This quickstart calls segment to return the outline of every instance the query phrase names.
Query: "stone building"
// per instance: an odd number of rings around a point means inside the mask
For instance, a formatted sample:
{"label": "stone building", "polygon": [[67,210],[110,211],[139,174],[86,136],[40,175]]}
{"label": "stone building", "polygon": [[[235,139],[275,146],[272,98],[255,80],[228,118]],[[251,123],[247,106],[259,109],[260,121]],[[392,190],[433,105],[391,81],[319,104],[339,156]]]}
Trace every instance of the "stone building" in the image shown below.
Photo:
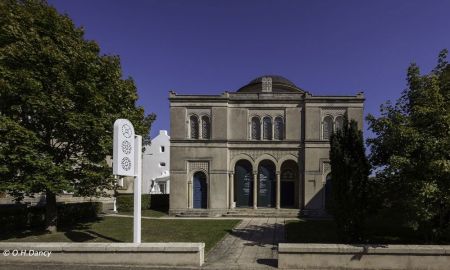
{"label": "stone building", "polygon": [[303,90],[290,81],[280,76],[264,76],[255,79],[235,92],[225,92],[219,95],[180,95],[173,92],[169,94],[171,120],[170,176],[171,180],[170,213],[175,214],[202,212],[213,214],[220,214],[241,209],[252,212],[261,211],[256,209],[271,209],[275,212],[285,209],[292,209],[304,215],[323,215],[326,197],[330,186],[327,182],[330,178],[329,151],[330,147],[329,138],[332,131],[342,126],[343,116],[346,112],[350,119],[355,119],[362,129],[364,97],[362,93],[351,96],[315,96]]}

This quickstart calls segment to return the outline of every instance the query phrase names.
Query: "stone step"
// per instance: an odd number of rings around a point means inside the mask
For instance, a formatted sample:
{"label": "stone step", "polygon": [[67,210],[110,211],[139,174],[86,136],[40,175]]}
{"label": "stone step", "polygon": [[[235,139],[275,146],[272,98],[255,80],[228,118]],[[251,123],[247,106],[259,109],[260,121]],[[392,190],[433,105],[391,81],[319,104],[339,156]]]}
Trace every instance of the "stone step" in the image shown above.
{"label": "stone step", "polygon": [[281,209],[261,208],[257,209],[247,208],[243,208],[239,209],[225,210],[216,211],[218,210],[202,209],[188,210],[175,214],[175,216],[180,217],[221,217],[219,216],[228,217],[235,217],[239,218],[248,217],[299,217],[301,213],[301,209]]}
{"label": "stone step", "polygon": [[299,217],[301,213],[299,209],[233,209],[224,214],[224,216],[229,217]]}

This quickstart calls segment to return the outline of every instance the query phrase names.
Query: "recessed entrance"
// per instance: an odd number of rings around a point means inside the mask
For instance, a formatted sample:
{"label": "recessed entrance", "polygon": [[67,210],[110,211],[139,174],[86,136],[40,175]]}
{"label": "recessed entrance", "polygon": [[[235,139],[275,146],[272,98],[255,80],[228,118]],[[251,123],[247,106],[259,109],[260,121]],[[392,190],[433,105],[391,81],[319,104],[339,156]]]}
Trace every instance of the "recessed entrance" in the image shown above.
{"label": "recessed entrance", "polygon": [[250,162],[246,160],[241,160],[236,163],[235,167],[234,186],[234,200],[236,203],[236,207],[249,207],[253,206],[253,188],[254,182],[253,184],[252,166]]}
{"label": "recessed entrance", "polygon": [[275,207],[275,194],[276,190],[275,173],[275,166],[273,162],[269,160],[264,160],[259,163],[258,169],[258,199],[257,201],[258,207]]}
{"label": "recessed entrance", "polygon": [[196,172],[193,177],[193,208],[207,208],[207,188],[206,177],[205,173],[201,172]]}
{"label": "recessed entrance", "polygon": [[281,177],[280,188],[281,192],[280,205],[283,208],[291,208],[295,207],[297,199],[298,193],[297,188],[298,190],[298,167],[295,161],[287,160],[282,164],[281,169]]}

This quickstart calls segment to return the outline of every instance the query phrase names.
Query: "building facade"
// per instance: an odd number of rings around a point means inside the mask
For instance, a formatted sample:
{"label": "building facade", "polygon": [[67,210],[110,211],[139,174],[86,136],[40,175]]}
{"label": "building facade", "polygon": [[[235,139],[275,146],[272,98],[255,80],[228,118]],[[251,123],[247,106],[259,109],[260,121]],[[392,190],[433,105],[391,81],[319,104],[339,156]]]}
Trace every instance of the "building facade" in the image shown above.
{"label": "building facade", "polygon": [[146,194],[169,194],[170,190],[170,138],[166,130],[160,130],[158,135],[151,140],[151,144],[146,146],[143,155],[143,163],[142,192]]}
{"label": "building facade", "polygon": [[284,208],[297,209],[306,215],[323,215],[330,171],[329,158],[329,137],[333,130],[340,128],[345,113],[362,128],[364,97],[362,93],[352,96],[315,96],[301,89],[287,79],[280,76],[264,76],[255,79],[235,92],[225,92],[219,95],[179,95],[173,92],[169,93],[171,121],[171,165],[170,169],[171,179],[170,213],[175,214],[198,210],[214,213],[225,213],[231,209]]}

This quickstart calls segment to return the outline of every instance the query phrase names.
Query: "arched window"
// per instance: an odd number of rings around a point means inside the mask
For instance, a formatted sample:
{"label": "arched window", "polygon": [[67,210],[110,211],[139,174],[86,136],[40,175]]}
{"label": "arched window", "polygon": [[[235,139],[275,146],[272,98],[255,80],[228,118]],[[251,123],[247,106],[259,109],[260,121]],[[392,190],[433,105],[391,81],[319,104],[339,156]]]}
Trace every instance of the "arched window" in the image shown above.
{"label": "arched window", "polygon": [[325,140],[329,140],[331,135],[333,131],[333,120],[331,116],[326,116],[323,121],[323,134],[322,138]]}
{"label": "arched window", "polygon": [[286,169],[282,171],[281,175],[281,179],[286,180],[292,180],[296,177],[295,176],[294,172],[290,169]]}
{"label": "arched window", "polygon": [[202,119],[202,138],[205,139],[210,139],[210,121],[208,116],[202,116],[201,121]]}
{"label": "arched window", "polygon": [[199,124],[198,117],[196,115],[192,115],[191,117],[190,115],[190,138],[194,139],[198,139],[199,137]]}
{"label": "arched window", "polygon": [[272,140],[272,120],[271,118],[267,116],[268,117],[264,117],[263,122],[263,139],[266,140]]}
{"label": "arched window", "polygon": [[275,123],[274,138],[277,140],[282,140],[284,135],[284,131],[283,118],[281,117],[276,117],[275,119]]}
{"label": "arched window", "polygon": [[335,123],[335,127],[336,131],[339,130],[341,130],[343,126],[343,118],[342,116],[338,116],[337,118],[336,116]]}
{"label": "arched window", "polygon": [[260,140],[261,138],[261,126],[260,119],[257,117],[253,117],[251,121],[251,138],[254,140]]}

